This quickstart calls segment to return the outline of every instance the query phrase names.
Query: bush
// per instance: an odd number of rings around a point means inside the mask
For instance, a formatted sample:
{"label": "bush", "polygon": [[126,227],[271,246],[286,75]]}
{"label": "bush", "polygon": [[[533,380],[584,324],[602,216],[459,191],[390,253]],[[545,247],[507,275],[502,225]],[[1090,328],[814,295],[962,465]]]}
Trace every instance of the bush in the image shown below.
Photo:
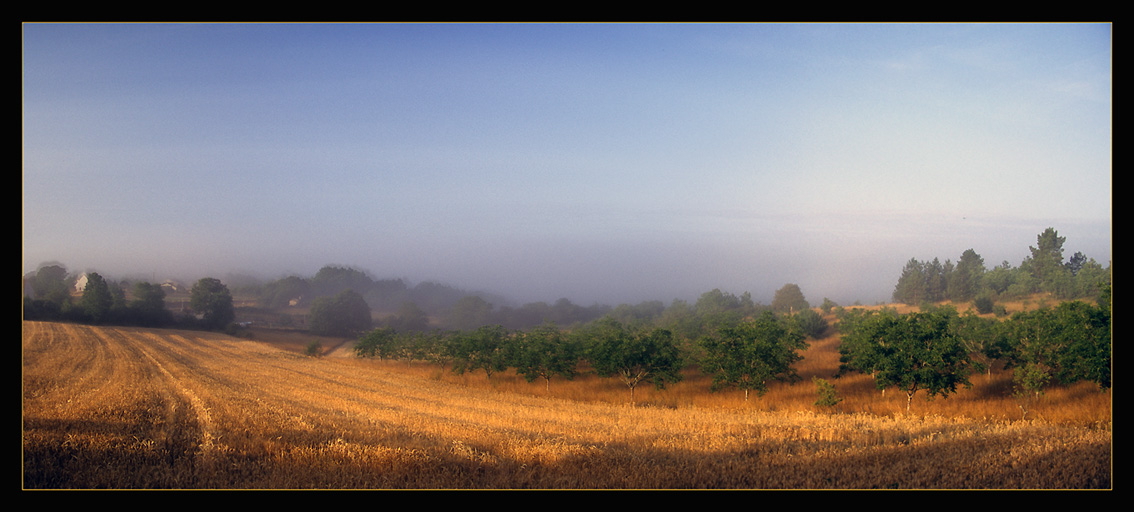
{"label": "bush", "polygon": [[818,398],[814,405],[822,407],[834,407],[844,399],[838,396],[834,386],[823,379],[816,377],[813,380],[817,387]]}
{"label": "bush", "polygon": [[987,314],[993,312],[994,306],[994,302],[990,296],[983,295],[974,300],[973,304],[979,314]]}
{"label": "bush", "polygon": [[313,341],[307,345],[305,349],[305,355],[313,357],[318,357],[322,355],[323,347],[320,341]]}
{"label": "bush", "polygon": [[818,313],[811,309],[804,309],[798,313],[793,317],[796,324],[803,333],[813,339],[817,339],[821,338],[829,326],[826,320]]}

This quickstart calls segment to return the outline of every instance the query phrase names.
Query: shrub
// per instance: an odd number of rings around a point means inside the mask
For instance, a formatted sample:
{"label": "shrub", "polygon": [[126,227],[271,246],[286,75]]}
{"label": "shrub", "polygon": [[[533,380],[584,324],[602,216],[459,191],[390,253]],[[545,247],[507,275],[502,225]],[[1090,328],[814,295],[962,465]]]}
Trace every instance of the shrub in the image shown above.
{"label": "shrub", "polygon": [[994,303],[991,297],[983,295],[974,300],[973,304],[979,314],[987,314],[992,312],[994,307]]}
{"label": "shrub", "polygon": [[818,398],[814,405],[822,407],[834,407],[844,399],[838,396],[834,385],[821,378],[815,377],[813,380],[817,387]]}
{"label": "shrub", "polygon": [[305,349],[305,355],[313,357],[318,357],[322,355],[323,347],[320,341],[313,341],[307,345]]}

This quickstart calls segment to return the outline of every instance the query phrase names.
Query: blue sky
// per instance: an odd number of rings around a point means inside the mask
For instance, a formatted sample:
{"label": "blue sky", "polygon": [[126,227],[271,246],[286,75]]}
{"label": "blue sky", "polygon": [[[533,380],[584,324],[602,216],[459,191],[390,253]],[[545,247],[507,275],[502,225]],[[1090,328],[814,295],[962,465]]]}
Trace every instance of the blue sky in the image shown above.
{"label": "blue sky", "polygon": [[23,28],[23,271],[49,260],[114,276],[312,275],[324,264],[352,265],[381,278],[435,281],[503,294],[519,303],[565,297],[582,304],[692,299],[714,288],[766,302],[783,283],[797,283],[811,302],[886,301],[908,259],[954,259],[971,247],[991,265],[1022,262],[1039,233],[1051,225],[1067,238],[1065,256],[1080,251],[1106,265],[1111,258],[1112,42],[1108,24],[27,24]]}

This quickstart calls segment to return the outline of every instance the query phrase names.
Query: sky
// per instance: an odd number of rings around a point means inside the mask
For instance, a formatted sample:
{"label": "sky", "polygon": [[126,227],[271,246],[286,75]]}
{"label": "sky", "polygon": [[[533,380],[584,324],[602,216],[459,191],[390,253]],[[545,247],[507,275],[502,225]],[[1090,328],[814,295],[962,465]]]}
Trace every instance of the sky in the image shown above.
{"label": "sky", "polygon": [[715,288],[769,304],[776,289],[796,283],[810,302],[873,303],[889,300],[904,264],[911,259],[955,261],[971,247],[990,268],[1004,261],[1018,267],[1043,230],[1052,226],[1065,238],[1065,258],[1079,251],[1107,266],[1112,256],[1112,34],[1107,24],[26,24],[22,25],[23,273],[49,261],[109,276],[199,277],[312,275],[327,264],[367,270],[374,278],[430,281],[499,294],[518,304],[567,298],[581,305],[689,300]]}

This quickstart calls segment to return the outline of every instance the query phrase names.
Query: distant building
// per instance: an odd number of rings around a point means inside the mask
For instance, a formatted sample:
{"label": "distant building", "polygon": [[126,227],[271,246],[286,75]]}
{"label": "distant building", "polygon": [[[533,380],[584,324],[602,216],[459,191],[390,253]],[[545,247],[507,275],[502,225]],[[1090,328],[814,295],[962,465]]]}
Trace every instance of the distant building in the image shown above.
{"label": "distant building", "polygon": [[74,288],[75,292],[82,292],[84,291],[88,281],[88,277],[86,273],[84,273],[77,279]]}

